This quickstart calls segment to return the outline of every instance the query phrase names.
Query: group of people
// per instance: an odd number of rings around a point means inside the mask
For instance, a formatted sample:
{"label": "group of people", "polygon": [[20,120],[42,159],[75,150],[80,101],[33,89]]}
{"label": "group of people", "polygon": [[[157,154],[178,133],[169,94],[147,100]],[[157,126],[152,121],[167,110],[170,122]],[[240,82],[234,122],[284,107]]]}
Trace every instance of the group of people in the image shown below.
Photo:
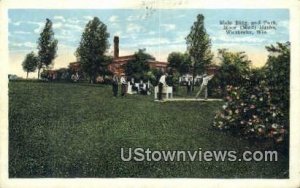
{"label": "group of people", "polygon": [[118,96],[118,92],[119,84],[121,85],[121,96],[125,96],[129,91],[129,94],[133,94],[133,93],[145,95],[149,94],[150,87],[149,80],[147,84],[144,83],[143,80],[139,80],[141,81],[138,83],[135,82],[134,78],[131,78],[129,82],[129,79],[128,82],[126,78],[123,74],[120,78],[120,82],[119,79],[116,75],[114,75],[112,81],[113,96],[116,97]]}
{"label": "group of people", "polygon": [[[114,74],[112,81],[113,96],[116,97],[117,97],[118,93],[119,82],[119,78],[115,75]],[[126,92],[127,83],[125,77],[123,76],[122,75],[120,79],[121,89],[121,96],[125,96]]]}
{"label": "group of people", "polygon": [[[202,83],[199,90],[196,95],[195,98],[198,99],[200,95],[204,92],[204,99],[207,100],[208,95],[207,88],[208,82],[215,76],[212,74],[204,74],[202,78]],[[166,77],[168,76],[167,72],[166,74],[163,74],[160,78],[158,86],[158,100],[162,100],[163,87],[164,87],[168,86],[166,82]],[[187,95],[191,95],[192,93],[192,91],[193,83],[191,78],[189,78],[186,84],[187,90]]]}
{"label": "group of people", "polygon": [[[209,75],[208,74],[204,74],[202,77],[202,83],[199,90],[196,95],[195,98],[198,99],[200,95],[204,92],[204,99],[207,99],[208,94],[207,87],[208,83],[214,76],[213,74]],[[192,78],[188,78],[188,81],[186,83],[187,91],[187,95],[191,95],[192,93],[192,88],[193,84],[192,82]]]}
{"label": "group of people", "polygon": [[[125,96],[127,92],[127,88],[129,83],[130,86],[132,91],[136,91],[136,93],[144,94],[148,94],[149,88],[149,84],[144,84],[142,80],[141,81],[137,88],[135,81],[134,83],[134,79],[133,77],[128,84],[125,77],[124,75],[120,77],[121,91],[121,96]],[[198,99],[200,95],[204,92],[204,99],[206,100],[208,95],[207,91],[207,87],[208,83],[214,76],[213,74],[204,74],[202,78],[202,83],[199,90],[194,98]],[[158,100],[162,100],[163,88],[168,86],[166,81],[168,74],[166,73],[162,75],[161,76],[158,83]],[[116,98],[118,94],[118,92],[119,80],[117,76],[115,75],[114,74],[112,81],[113,94]],[[191,95],[192,93],[192,89],[193,85],[192,80],[193,79],[189,78],[186,84],[187,90],[187,95]]]}

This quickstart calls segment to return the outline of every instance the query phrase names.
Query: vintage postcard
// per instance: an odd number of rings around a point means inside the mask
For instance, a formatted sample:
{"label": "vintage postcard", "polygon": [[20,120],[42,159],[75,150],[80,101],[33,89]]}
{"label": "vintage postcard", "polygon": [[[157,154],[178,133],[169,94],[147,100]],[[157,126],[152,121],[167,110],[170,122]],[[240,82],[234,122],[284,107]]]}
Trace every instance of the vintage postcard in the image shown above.
{"label": "vintage postcard", "polygon": [[99,186],[130,187],[194,187],[206,185],[210,187],[236,186],[257,187],[300,187],[298,122],[297,121],[299,98],[299,63],[300,31],[299,26],[300,4],[296,1],[267,1],[262,4],[257,1],[232,1],[230,5],[220,1],[166,0],[108,1],[36,1],[20,2],[7,0],[1,2],[1,63],[1,118],[1,187],[95,187]]}

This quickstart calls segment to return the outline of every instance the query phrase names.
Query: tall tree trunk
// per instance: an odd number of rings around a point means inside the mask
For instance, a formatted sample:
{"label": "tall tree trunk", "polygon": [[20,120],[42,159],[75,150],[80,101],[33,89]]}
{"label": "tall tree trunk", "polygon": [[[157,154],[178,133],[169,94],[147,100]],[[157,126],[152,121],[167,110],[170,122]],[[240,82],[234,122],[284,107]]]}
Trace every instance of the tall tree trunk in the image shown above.
{"label": "tall tree trunk", "polygon": [[27,70],[27,75],[26,79],[28,79],[28,74],[29,72]]}

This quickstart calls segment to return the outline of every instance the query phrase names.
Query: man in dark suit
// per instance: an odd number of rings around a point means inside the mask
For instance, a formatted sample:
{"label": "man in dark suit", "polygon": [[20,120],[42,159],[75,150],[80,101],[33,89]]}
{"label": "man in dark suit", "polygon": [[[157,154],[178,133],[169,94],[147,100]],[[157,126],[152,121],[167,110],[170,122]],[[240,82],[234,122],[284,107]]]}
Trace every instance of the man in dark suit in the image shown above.
{"label": "man in dark suit", "polygon": [[190,77],[189,76],[187,83],[186,82],[187,90],[187,95],[191,95],[192,87],[192,81]]}

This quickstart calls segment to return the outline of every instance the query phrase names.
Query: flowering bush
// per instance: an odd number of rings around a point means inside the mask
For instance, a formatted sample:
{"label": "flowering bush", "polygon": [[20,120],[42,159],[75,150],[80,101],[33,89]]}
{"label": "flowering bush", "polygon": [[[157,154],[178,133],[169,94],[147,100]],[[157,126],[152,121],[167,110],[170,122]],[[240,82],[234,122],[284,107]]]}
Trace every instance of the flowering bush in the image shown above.
{"label": "flowering bush", "polygon": [[266,48],[270,53],[266,65],[260,69],[252,69],[250,74],[242,74],[243,76],[239,83],[234,85],[226,82],[225,101],[223,108],[216,115],[213,124],[214,127],[224,130],[230,130],[234,133],[252,139],[266,139],[271,140],[287,149],[289,137],[288,133],[289,129],[289,82],[290,48],[290,42],[285,43],[279,43],[275,46],[272,45]]}
{"label": "flowering bush", "polygon": [[225,103],[220,111],[216,115],[213,124],[213,126],[219,129],[226,130],[231,130],[236,134],[241,135],[247,138],[262,139],[266,138],[270,138],[279,143],[283,142],[287,135],[288,128],[286,119],[280,109],[276,105],[271,103],[271,94],[269,89],[263,80],[257,85],[252,87],[252,84],[248,84],[248,86],[239,87],[227,86],[226,90],[228,94],[225,98]]}

